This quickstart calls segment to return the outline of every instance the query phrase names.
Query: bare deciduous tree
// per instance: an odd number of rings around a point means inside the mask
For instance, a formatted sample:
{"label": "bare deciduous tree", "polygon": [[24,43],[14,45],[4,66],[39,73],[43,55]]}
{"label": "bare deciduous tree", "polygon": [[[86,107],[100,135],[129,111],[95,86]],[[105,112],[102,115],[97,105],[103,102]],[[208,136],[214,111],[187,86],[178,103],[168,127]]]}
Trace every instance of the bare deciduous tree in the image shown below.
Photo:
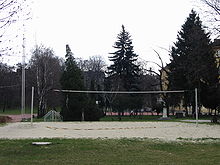
{"label": "bare deciduous tree", "polygon": [[59,81],[61,73],[61,64],[59,58],[55,57],[54,54],[53,50],[49,48],[45,48],[44,46],[37,46],[33,52],[33,54],[30,64],[31,62],[31,67],[32,69],[35,74],[35,80],[37,93],[38,99],[38,116],[41,117],[45,114],[47,107],[48,99],[48,95],[51,90],[56,87],[59,86]]}
{"label": "bare deciduous tree", "polygon": [[202,3],[206,5],[206,8],[201,10],[205,11],[205,13],[207,17],[208,22],[210,23],[210,27],[208,27],[212,30],[214,30],[214,33],[218,36],[216,37],[220,37],[219,33],[220,31],[220,0],[200,0]]}
{"label": "bare deciduous tree", "polygon": [[0,21],[0,28],[2,28],[6,26],[8,26],[16,20],[15,15],[16,17],[16,15],[19,11],[21,7],[19,2],[16,0],[0,0],[0,14],[1,12]]}
{"label": "bare deciduous tree", "polygon": [[101,57],[103,56],[93,56],[89,58],[88,62],[89,66],[88,64],[88,69],[94,71],[104,71],[106,66],[106,64],[103,58]]}
{"label": "bare deciduous tree", "polygon": [[96,55],[98,56],[93,56],[89,57],[89,59],[84,60],[81,58],[76,59],[77,63],[77,64],[82,71],[104,71],[106,68],[106,64],[103,58],[101,57],[103,56]]}
{"label": "bare deciduous tree", "polygon": [[[12,45],[13,41],[21,35],[17,34],[19,33],[20,24],[16,24],[15,26],[10,26],[14,23],[17,22],[24,21],[28,20],[31,16],[30,15],[30,8],[29,10],[30,4],[32,2],[25,0],[0,0],[0,42],[2,46],[1,45],[0,52],[0,56],[5,54],[9,52],[8,51],[12,50]],[[16,31],[15,29],[11,30],[11,27],[16,28]]]}

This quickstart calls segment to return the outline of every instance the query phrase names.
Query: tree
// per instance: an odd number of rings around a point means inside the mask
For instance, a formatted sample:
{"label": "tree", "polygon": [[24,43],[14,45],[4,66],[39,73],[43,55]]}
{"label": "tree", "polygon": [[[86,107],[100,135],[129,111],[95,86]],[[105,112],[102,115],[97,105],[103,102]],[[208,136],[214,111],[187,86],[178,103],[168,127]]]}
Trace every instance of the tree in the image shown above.
{"label": "tree", "polygon": [[[12,24],[18,21],[24,21],[30,18],[30,11],[27,10],[30,4],[29,5],[29,1],[21,0],[1,0],[0,3],[0,41],[2,45],[5,44],[3,45],[5,46],[1,46],[0,52],[0,56],[3,55],[5,55],[8,51],[12,50],[13,47],[11,46],[14,41],[18,36],[18,34],[10,32],[14,30],[11,30],[10,28]],[[4,39],[4,36],[8,37]],[[18,24],[17,27],[19,26]]]}
{"label": "tree", "polygon": [[[214,30],[214,31],[218,36],[216,37],[220,37],[219,35],[220,29],[220,1],[218,0],[199,0],[204,4],[205,4],[208,9],[208,10],[205,9],[206,10],[205,14],[206,12],[206,17],[208,17],[208,19],[211,24],[209,28],[213,30]],[[204,8],[203,11],[204,12]]]}
{"label": "tree", "polygon": [[83,71],[84,79],[84,85],[87,90],[89,90],[91,85],[92,80],[94,84],[94,90],[98,90],[98,88],[101,90],[105,89],[104,88],[105,70],[106,64],[102,57],[100,56],[93,56],[86,60],[81,59],[83,58],[77,59],[76,60],[77,66]]}
{"label": "tree", "polygon": [[[163,90],[162,86],[162,85],[164,82],[162,80],[162,67],[166,71],[164,67],[164,64],[162,60],[160,54],[155,51],[159,58],[161,62],[161,65],[157,63],[153,62],[150,62],[157,65],[160,69],[159,68],[159,73],[153,70],[152,70],[151,66],[149,69],[148,67],[149,65],[147,64],[151,61],[146,61],[142,59],[140,60],[139,58],[138,63],[140,69],[139,78],[140,79],[139,82],[140,82],[139,87],[141,91],[150,91]],[[157,102],[158,98],[158,94],[146,94],[148,95],[144,95],[143,101],[143,105],[145,108],[149,108],[156,109]],[[160,89],[161,87],[162,89]]]}
{"label": "tree", "polygon": [[[126,31],[124,26],[122,24],[122,31],[118,34],[117,39],[118,39],[115,43],[113,47],[118,50],[113,53],[109,53],[113,55],[108,59],[114,63],[108,67],[108,74],[107,81],[112,82],[114,83],[108,83],[106,84],[111,84],[112,87],[107,87],[110,89],[131,91],[138,90],[138,80],[139,66],[135,63],[137,60],[138,55],[134,53],[132,42],[130,34]],[[134,95],[118,95],[114,102],[115,107],[112,107],[115,109],[119,112],[123,112],[124,110],[129,109],[139,108],[142,106],[141,99]]]}
{"label": "tree", "polygon": [[92,71],[96,72],[96,71],[100,72],[104,72],[106,65],[106,64],[103,58],[101,57],[103,56],[96,55],[98,56],[93,56],[89,57],[89,59],[84,60],[81,58],[76,59],[77,64],[79,68],[83,71]]}
{"label": "tree", "polygon": [[[201,98],[202,90],[201,86],[204,84],[211,86],[216,85],[218,78],[218,73],[214,55],[208,33],[206,33],[202,26],[202,22],[201,22],[199,17],[193,9],[186,21],[182,26],[182,30],[178,32],[177,41],[172,48],[171,53],[171,62],[168,66],[170,71],[168,75],[169,83],[169,88],[172,90],[193,90],[198,87],[199,93],[199,98]],[[186,107],[193,104],[194,106],[194,102],[192,101],[193,97],[190,98],[190,95],[185,94],[184,99]]]}
{"label": "tree", "polygon": [[[97,121],[102,117],[104,116],[104,113],[102,109],[101,110],[102,106],[102,97],[101,99],[100,95],[96,94],[88,94],[87,97],[87,106],[85,112],[85,120],[88,121]],[[91,84],[89,90],[93,91],[97,90],[101,90],[98,88],[99,89],[95,89],[95,85],[93,80],[92,79]]]}
{"label": "tree", "polygon": [[[201,100],[203,104],[203,106],[212,110],[215,110],[215,113],[213,114],[217,115],[217,110],[220,111],[220,101],[219,103],[220,97],[220,84],[209,86],[207,85],[209,84],[202,84],[202,89]],[[209,112],[211,116],[212,112],[213,111]]]}
{"label": "tree", "polygon": [[5,112],[7,108],[18,108],[16,107],[20,106],[20,97],[17,96],[19,96],[20,88],[19,78],[20,78],[18,73],[13,70],[16,68],[11,67],[6,64],[0,63],[0,101],[0,107],[1,107],[3,112]]}
{"label": "tree", "polygon": [[[104,88],[105,72],[104,72],[106,64],[105,63],[104,59],[100,56],[90,56],[88,60],[78,59],[77,60],[77,64],[81,69],[83,71],[84,81],[84,85],[86,90],[98,91],[103,90],[104,90]],[[90,100],[94,103],[98,103],[97,107],[102,108],[104,108],[105,102],[105,94],[89,94],[88,97],[89,101]]]}
{"label": "tree", "polygon": [[[55,56],[53,50],[49,48],[47,48],[42,45],[40,46],[36,46],[32,53],[33,54],[31,59],[30,62],[31,74],[30,72],[27,76],[35,75],[34,76],[32,80],[34,85],[37,92],[38,104],[38,117],[41,117],[45,115],[47,109],[48,103],[51,103],[50,108],[53,108],[57,106],[57,103],[51,100],[53,98],[49,97],[49,96],[52,91],[51,90],[55,88],[60,88],[59,80],[61,75],[61,63],[59,58]],[[53,99],[56,100],[55,96]]]}
{"label": "tree", "polygon": [[120,82],[121,82],[120,89],[130,90],[136,88],[137,88],[136,82],[137,76],[138,78],[139,67],[135,63],[137,60],[138,55],[134,53],[131,37],[129,33],[130,32],[125,31],[125,28],[123,24],[122,26],[122,30],[117,37],[118,41],[115,42],[114,48],[118,50],[113,53],[109,53],[113,55],[108,59],[114,63],[108,67],[108,71],[109,77],[113,77],[117,79],[119,83]]}
{"label": "tree", "polygon": [[[62,109],[61,114],[63,116],[63,120],[66,121],[79,121],[83,120],[90,121],[99,120],[103,115],[102,111],[96,106],[96,104],[95,100],[89,99],[88,95],[81,93],[64,93],[62,105]],[[70,48],[69,45],[66,45],[66,60],[65,62],[64,71],[60,80],[62,89],[67,90],[85,90],[83,78],[83,73],[77,65],[76,61]]]}
{"label": "tree", "polygon": [[17,20],[16,17],[19,11],[21,11],[21,7],[22,3],[18,0],[5,0],[0,2],[0,11],[1,15],[0,20],[0,29],[10,25],[11,24]]}
{"label": "tree", "polygon": [[[61,88],[67,90],[83,90],[84,88],[83,80],[83,76],[82,72],[77,65],[74,57],[69,46],[70,45],[66,45],[66,56],[65,54],[66,60],[64,66],[64,71],[62,75],[60,80],[61,84]],[[84,113],[85,97],[83,94],[73,93],[64,93],[64,98],[62,104],[62,108],[61,115],[63,116],[63,120],[67,121],[76,120],[80,121],[82,118],[83,113]]]}

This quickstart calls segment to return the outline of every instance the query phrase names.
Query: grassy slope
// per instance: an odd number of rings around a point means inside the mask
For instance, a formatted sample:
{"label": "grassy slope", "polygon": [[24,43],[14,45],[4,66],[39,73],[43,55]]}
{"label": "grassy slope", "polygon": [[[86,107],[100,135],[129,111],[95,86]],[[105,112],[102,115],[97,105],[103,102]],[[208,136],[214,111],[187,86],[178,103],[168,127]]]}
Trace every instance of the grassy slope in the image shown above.
{"label": "grassy slope", "polygon": [[[0,140],[0,164],[9,165],[39,164],[68,165],[66,164],[93,165],[102,164],[107,165],[122,164],[126,165],[131,164],[135,165],[156,164],[165,164],[169,165],[174,164],[186,165],[191,164],[205,165],[210,164],[220,164],[220,142],[212,143],[169,143],[156,141],[145,139],[146,140],[134,139],[122,139],[118,140],[108,139],[103,140],[99,139],[94,140],[90,139],[50,139],[32,140]],[[34,146],[30,143],[34,141],[50,141],[54,144],[47,146]]]}

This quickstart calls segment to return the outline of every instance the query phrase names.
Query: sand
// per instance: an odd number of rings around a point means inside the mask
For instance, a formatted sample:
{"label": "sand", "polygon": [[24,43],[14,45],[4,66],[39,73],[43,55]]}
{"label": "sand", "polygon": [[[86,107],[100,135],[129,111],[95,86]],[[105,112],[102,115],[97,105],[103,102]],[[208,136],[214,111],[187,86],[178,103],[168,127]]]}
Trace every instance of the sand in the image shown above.
{"label": "sand", "polygon": [[169,122],[37,122],[32,125],[27,122],[18,122],[14,123],[10,123],[4,126],[0,126],[0,139],[14,139],[37,138],[150,138],[163,140],[170,141],[177,140],[181,138],[190,138],[194,139],[199,138],[220,138],[220,126],[218,125],[199,124],[197,128],[195,123]]}

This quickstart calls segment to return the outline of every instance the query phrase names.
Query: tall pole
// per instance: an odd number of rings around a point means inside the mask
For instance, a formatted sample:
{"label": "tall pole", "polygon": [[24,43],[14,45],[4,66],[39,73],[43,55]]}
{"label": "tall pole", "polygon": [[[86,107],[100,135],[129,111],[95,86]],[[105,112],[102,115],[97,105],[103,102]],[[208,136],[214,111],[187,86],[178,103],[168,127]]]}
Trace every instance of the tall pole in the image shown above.
{"label": "tall pole", "polygon": [[23,17],[23,36],[22,51],[23,49],[22,53],[23,51],[22,56],[22,89],[21,93],[22,91],[21,98],[21,114],[23,119],[24,119],[25,109],[25,52],[26,54],[25,49],[25,40],[26,42],[25,33],[25,26],[24,21],[25,21]]}
{"label": "tall pole", "polygon": [[198,128],[198,91],[196,87],[195,90],[195,105],[196,119],[196,125]]}

